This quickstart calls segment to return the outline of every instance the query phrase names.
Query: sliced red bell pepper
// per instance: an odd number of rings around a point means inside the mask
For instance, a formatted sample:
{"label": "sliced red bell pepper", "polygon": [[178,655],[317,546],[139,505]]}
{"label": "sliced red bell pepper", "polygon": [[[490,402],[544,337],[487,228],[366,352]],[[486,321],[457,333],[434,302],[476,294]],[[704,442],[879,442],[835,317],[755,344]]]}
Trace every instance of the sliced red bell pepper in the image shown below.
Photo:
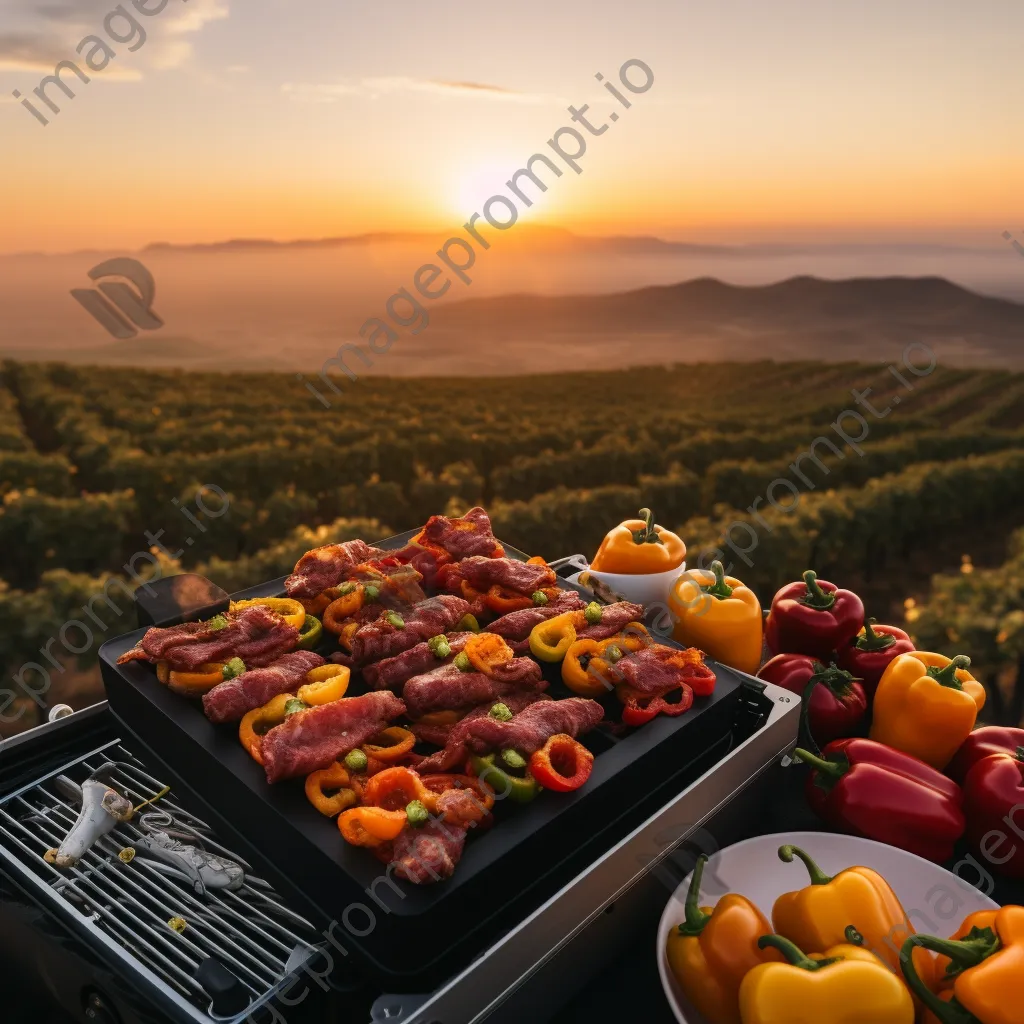
{"label": "sliced red bell pepper", "polygon": [[800,695],[803,701],[803,718],[805,729],[815,744],[825,744],[839,738],[848,737],[855,733],[866,716],[868,704],[863,685],[849,674],[832,664],[827,668],[814,658],[799,654],[779,654],[769,660],[756,674],[759,678]]}
{"label": "sliced red bell pepper", "polygon": [[623,704],[622,723],[632,727],[639,726],[651,721],[660,714],[673,717],[683,714],[692,706],[694,699],[694,690],[688,685],[684,683],[677,688],[681,698],[676,702],[670,702],[666,698],[677,691],[671,690],[664,694],[651,695],[622,684],[616,687],[616,693]]}
{"label": "sliced red bell pepper", "polygon": [[541,787],[560,792],[569,792],[578,789],[587,781],[593,768],[594,756],[585,746],[567,734],[556,734],[548,739],[544,746],[530,756],[529,771]]}
{"label": "sliced red bell pepper", "polygon": [[796,754],[814,770],[808,776],[806,790],[809,804],[826,823],[852,834],[892,845],[937,863],[948,860],[966,825],[963,810],[963,793],[956,784],[928,765],[911,756],[869,739],[857,738],[838,740],[826,746],[821,758],[797,747]]}
{"label": "sliced red bell pepper", "polygon": [[765,628],[765,639],[771,653],[802,653],[826,660],[859,633],[864,624],[864,607],[859,597],[851,591],[840,589],[830,582],[820,581],[811,569],[803,573],[803,580],[786,585],[775,594]]}
{"label": "sliced red bell pepper", "polygon": [[968,774],[975,764],[992,754],[1003,753],[1014,754],[1018,748],[1024,747],[1024,729],[993,726],[988,726],[974,730],[969,736],[945,771],[948,776],[963,786]]}
{"label": "sliced red bell pepper", "polygon": [[968,773],[963,789],[967,820],[967,838],[973,850],[987,862],[994,864],[999,872],[1011,878],[1024,878],[1024,845],[1017,841],[1024,819],[1024,745],[1015,751],[992,754],[975,763]]}
{"label": "sliced red bell pepper", "polygon": [[895,626],[878,625],[873,617],[866,621],[862,632],[837,650],[837,661],[839,666],[861,681],[868,697],[872,699],[882,675],[890,662],[898,656],[915,650],[915,645],[907,633]]}

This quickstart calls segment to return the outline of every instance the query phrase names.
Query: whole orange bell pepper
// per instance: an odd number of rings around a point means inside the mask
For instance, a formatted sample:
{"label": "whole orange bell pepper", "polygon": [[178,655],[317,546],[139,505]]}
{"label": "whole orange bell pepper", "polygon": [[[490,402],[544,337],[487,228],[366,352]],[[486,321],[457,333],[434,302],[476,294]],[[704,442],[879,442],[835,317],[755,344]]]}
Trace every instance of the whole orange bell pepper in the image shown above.
{"label": "whole orange bell pepper", "polygon": [[947,766],[974,728],[978,714],[986,700],[985,689],[968,671],[970,659],[962,655],[950,659],[940,654],[915,651],[899,656],[890,663],[883,674],[875,694],[871,738],[916,757],[941,771]]}
{"label": "whole orange bell pepper", "polygon": [[[850,867],[831,877],[825,874],[806,852],[794,846],[784,846],[779,849],[780,860],[791,863],[795,858],[804,861],[812,884],[802,889],[784,894],[775,901],[772,914],[775,931],[803,949],[819,951],[848,941],[851,927],[862,937],[864,948],[877,956],[898,976],[902,948],[906,940],[916,933],[899,899],[884,878],[874,870],[861,866]],[[933,979],[934,959],[922,949],[916,955],[915,961],[921,976],[931,983]]]}
{"label": "whole orange bell pepper", "polygon": [[608,533],[602,542],[591,564],[592,570],[617,574],[649,574],[665,572],[678,567],[683,563],[686,551],[685,544],[679,536],[653,523],[653,514],[650,509],[644,508],[640,510],[641,520],[626,520]]}
{"label": "whole orange bell pepper", "polygon": [[669,933],[667,955],[670,967],[687,997],[710,1024],[740,1024],[739,989],[745,975],[757,965],[784,959],[776,949],[759,949],[758,940],[771,930],[768,920],[754,904],[741,895],[730,893],[723,897],[714,908],[699,906],[700,890],[707,857],[702,855],[695,866],[687,895],[685,921]]}
{"label": "whole orange bell pepper", "polygon": [[[908,984],[927,1007],[924,1024],[1022,1024],[1024,1020],[1024,906],[1008,906],[996,911],[984,911],[969,916],[954,936],[948,940],[930,936],[916,936],[906,941],[901,956],[901,967]],[[942,976],[937,991],[933,991],[918,975],[914,954],[919,947],[939,954],[937,969]]]}

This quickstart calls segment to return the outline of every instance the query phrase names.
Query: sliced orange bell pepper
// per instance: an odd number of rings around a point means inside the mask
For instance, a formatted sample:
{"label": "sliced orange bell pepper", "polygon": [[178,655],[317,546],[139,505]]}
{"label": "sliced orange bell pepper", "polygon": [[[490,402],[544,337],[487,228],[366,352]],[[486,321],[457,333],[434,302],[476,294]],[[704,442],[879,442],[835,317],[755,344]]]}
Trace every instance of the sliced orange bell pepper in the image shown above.
{"label": "sliced orange bell pepper", "polygon": [[185,672],[170,670],[168,674],[168,688],[174,692],[186,697],[198,697],[205,693],[224,680],[222,663],[209,663],[202,666],[195,672]]}
{"label": "sliced orange bell pepper", "polygon": [[306,778],[304,787],[307,798],[318,811],[326,816],[331,817],[354,805],[357,801],[357,795],[354,789],[349,786],[350,778],[347,769],[339,762],[335,762],[329,768],[313,772]]}
{"label": "sliced orange bell pepper", "polygon": [[397,766],[388,768],[370,777],[363,788],[362,798],[365,805],[385,808],[389,810],[396,810],[407,807],[409,803],[419,800],[429,811],[434,811],[436,807],[437,794],[425,788],[419,775],[408,767]]}
{"label": "sliced orange bell pepper", "polygon": [[368,742],[362,745],[362,749],[369,758],[384,762],[394,762],[413,749],[417,737],[409,730],[401,727],[393,726],[384,729]]}
{"label": "sliced orange bell pepper", "polygon": [[407,813],[403,810],[389,810],[374,806],[353,807],[342,812],[338,818],[338,826],[344,840],[353,846],[373,847],[396,838],[408,823]]}
{"label": "sliced orange bell pepper", "polygon": [[605,647],[604,642],[582,637],[570,645],[562,663],[561,676],[566,686],[575,693],[581,696],[599,698],[610,692],[616,680],[610,664],[600,657]]}
{"label": "sliced orange bell pepper", "polygon": [[350,589],[345,593],[333,600],[324,610],[322,620],[324,628],[335,634],[340,635],[350,619],[362,608],[365,601],[365,592],[362,584],[350,584]]}
{"label": "sliced orange bell pepper", "polygon": [[506,663],[513,659],[514,653],[504,639],[497,634],[484,632],[476,635],[467,640],[464,646],[463,651],[474,669],[487,675],[491,674],[495,667]]}
{"label": "sliced orange bell pepper", "polygon": [[261,747],[263,735],[275,726],[283,722],[286,716],[286,704],[295,697],[289,692],[275,697],[265,705],[249,712],[242,718],[239,728],[239,738],[241,743],[257,763],[262,764]]}

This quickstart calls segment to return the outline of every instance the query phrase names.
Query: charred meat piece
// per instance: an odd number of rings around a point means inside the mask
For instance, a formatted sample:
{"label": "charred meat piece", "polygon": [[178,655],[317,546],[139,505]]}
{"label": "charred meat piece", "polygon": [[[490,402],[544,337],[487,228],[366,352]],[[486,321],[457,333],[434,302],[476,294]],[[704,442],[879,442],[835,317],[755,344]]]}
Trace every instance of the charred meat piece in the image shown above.
{"label": "charred meat piece", "polygon": [[248,670],[234,678],[215,686],[202,696],[204,712],[212,722],[221,723],[240,720],[247,712],[262,706],[279,694],[288,692],[305,682],[306,672],[325,663],[322,657],[310,651],[295,651],[283,655],[270,666]]}
{"label": "charred meat piece", "polygon": [[[452,724],[414,723],[410,727],[419,740],[440,747],[445,747],[452,730],[458,725],[472,719],[487,715],[496,702],[489,700],[464,714],[460,721]],[[539,701],[552,699],[546,694],[538,691],[517,691],[502,696],[500,700],[514,714]]]}
{"label": "charred meat piece", "polygon": [[314,598],[325,590],[346,580],[350,571],[357,565],[385,556],[386,552],[371,546],[362,540],[357,539],[344,542],[325,545],[306,552],[296,564],[291,575],[286,580],[285,585],[288,596],[295,598]]}
{"label": "charred meat piece", "polygon": [[425,674],[414,677],[405,683],[403,694],[410,716],[416,717],[434,711],[471,708],[488,701],[493,703],[508,693],[524,690],[539,691],[546,689],[548,683],[543,678],[539,664],[531,658],[520,657],[493,667],[490,675],[475,671],[463,671],[453,663],[445,664]]}
{"label": "charred meat piece", "polygon": [[470,610],[469,602],[451,595],[442,595],[424,601],[404,613],[386,612],[373,621],[359,627],[350,639],[350,658],[353,665],[362,666],[399,654],[432,637],[452,630]]}
{"label": "charred meat piece", "polygon": [[294,713],[264,736],[260,750],[268,783],[272,783],[325,768],[384,729],[390,721],[405,712],[405,704],[389,691],[378,691],[368,694],[342,699]]}
{"label": "charred meat piece", "polygon": [[250,668],[265,667],[294,647],[300,632],[264,606],[256,605],[245,608],[229,617],[222,617],[219,627],[201,623],[193,623],[167,628],[153,627],[146,632],[137,646],[118,658],[118,664],[134,660],[166,661],[173,670],[194,671],[204,664],[238,657]]}
{"label": "charred meat piece", "polygon": [[487,630],[503,637],[511,644],[528,640],[531,630],[541,622],[566,612],[584,609],[585,603],[575,590],[564,590],[546,605],[522,609],[508,613],[488,624]]}
{"label": "charred meat piece", "polygon": [[508,721],[500,721],[488,715],[463,720],[453,727],[443,750],[427,758],[416,767],[421,774],[446,771],[463,762],[470,752],[481,754],[497,749],[513,748],[523,755],[527,755],[541,748],[551,736],[561,733],[576,737],[595,727],[602,719],[604,712],[599,702],[577,697],[554,701],[537,701]]}
{"label": "charred meat piece", "polygon": [[347,576],[347,580],[375,585],[380,589],[379,603],[390,608],[400,608],[409,607],[422,601],[427,597],[421,586],[423,576],[413,565],[404,563],[395,557],[388,557],[361,564],[354,567]]}
{"label": "charred meat piece", "polygon": [[451,877],[461,857],[467,833],[466,828],[440,821],[432,821],[420,828],[406,827],[392,843],[389,861],[395,865],[394,875],[415,884],[424,884],[443,880]]}
{"label": "charred meat piece", "polygon": [[419,536],[424,543],[444,549],[455,562],[471,556],[494,557],[501,552],[501,548],[493,533],[490,519],[486,511],[479,507],[473,507],[461,518],[451,518],[441,515],[432,516],[425,525]]}
{"label": "charred meat piece", "polygon": [[510,558],[490,558],[474,556],[446,569],[442,574],[444,588],[454,592],[459,590],[463,581],[478,592],[485,593],[496,585],[502,589],[529,596],[540,589],[556,585],[556,574],[547,565],[533,564]]}
{"label": "charred meat piece", "polygon": [[613,667],[616,682],[624,684],[639,694],[654,696],[665,694],[684,685],[692,687],[695,679],[709,676],[714,679],[713,671],[705,664],[702,651],[693,648],[679,649],[653,644],[618,660]]}
{"label": "charred meat piece", "polygon": [[425,640],[405,652],[364,667],[363,676],[368,685],[375,689],[389,689],[400,695],[407,680],[430,671],[460,652],[468,639],[475,634],[468,632],[456,632],[445,635],[451,653],[444,659],[439,659]]}
{"label": "charred meat piece", "polygon": [[606,639],[621,631],[629,622],[641,620],[644,612],[643,605],[623,601],[601,607],[601,621],[577,631],[577,637],[598,640]]}

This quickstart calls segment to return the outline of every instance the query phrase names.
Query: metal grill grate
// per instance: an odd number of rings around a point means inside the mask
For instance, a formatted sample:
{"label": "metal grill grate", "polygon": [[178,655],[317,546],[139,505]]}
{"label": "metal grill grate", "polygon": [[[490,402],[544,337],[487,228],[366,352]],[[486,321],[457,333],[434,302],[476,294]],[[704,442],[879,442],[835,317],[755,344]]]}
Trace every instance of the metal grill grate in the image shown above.
{"label": "metal grill grate", "polygon": [[[80,785],[104,762],[116,763],[108,782],[137,806],[154,799],[166,788],[117,740],[62,766],[42,779],[13,792],[0,801],[0,842],[26,867],[45,882],[54,899],[68,902],[91,928],[100,930],[207,1016],[218,1019],[211,997],[196,978],[196,970],[209,958],[215,959],[237,979],[250,999],[247,1013],[267,1001],[314,952],[314,926],[287,908],[268,884],[249,875],[236,891],[210,889],[198,896],[187,881],[166,874],[140,855],[125,863],[118,854],[127,848],[134,848],[142,837],[138,814],[97,841],[75,867],[60,869],[43,859],[47,851],[59,846],[79,815],[58,778],[63,776]],[[173,816],[174,822],[199,831],[204,848],[238,861],[243,860],[218,844],[209,826],[176,802],[172,791],[160,796],[154,807]],[[186,923],[179,933],[168,923],[177,917]]]}

